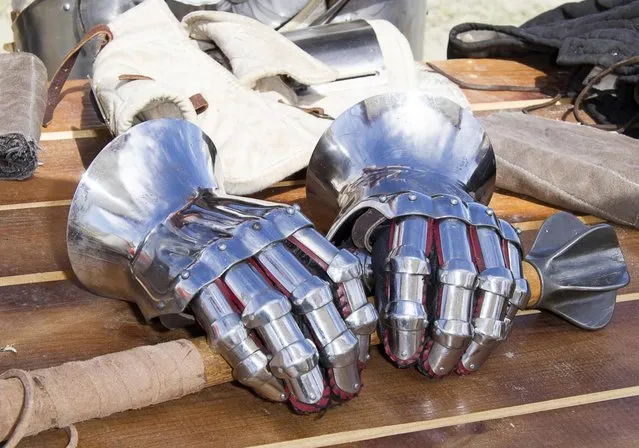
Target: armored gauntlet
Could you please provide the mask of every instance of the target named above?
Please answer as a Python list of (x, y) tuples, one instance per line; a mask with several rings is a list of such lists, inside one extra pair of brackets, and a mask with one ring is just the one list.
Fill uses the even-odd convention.
[(68, 250), (75, 274), (86, 287), (99, 294), (136, 302), (146, 319), (158, 318), (167, 325), (195, 320), (206, 330), (211, 346), (232, 366), (235, 379), (275, 402), (289, 400), (299, 412), (312, 412), (327, 407), (332, 397), (341, 400), (353, 398), (361, 388), (360, 372), (366, 363), (370, 336), (375, 329), (377, 314), (367, 301), (361, 281), (361, 266), (352, 252), (337, 249), (319, 234), (297, 207), (226, 195), (219, 174), (214, 172), (215, 147), (197, 126), (182, 120), (164, 119), (142, 123), (115, 139), (96, 158), (81, 181), (71, 207), (68, 230)]
[(491, 146), (478, 121), (466, 110), (451, 101), (414, 92), (376, 96), (360, 103), (341, 115), (321, 139), (312, 157), (308, 173), (308, 196), (315, 215), (324, 225), (332, 223), (328, 236), (339, 246), (351, 247), (364, 260), (370, 260), (380, 321), (379, 330), (386, 355), (400, 367), (415, 365), (423, 372), (433, 376), (445, 375), (454, 370), (464, 374), (475, 371), (484, 363), (496, 346), (508, 336), (517, 310), (526, 307), (529, 295), (527, 282), (522, 274), (522, 252), (518, 234), (510, 224), (497, 218), (487, 205), (493, 192), (496, 164)]

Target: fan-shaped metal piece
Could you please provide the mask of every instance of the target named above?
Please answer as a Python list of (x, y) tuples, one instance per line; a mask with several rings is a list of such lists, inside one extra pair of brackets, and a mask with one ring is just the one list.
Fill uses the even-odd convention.
[(627, 285), (630, 279), (626, 264), (614, 229), (609, 224), (600, 224), (588, 227), (572, 214), (561, 212), (546, 220), (540, 230), (531, 250), (525, 260), (534, 266), (538, 273), (541, 281), (541, 295), (536, 304), (531, 307), (551, 312), (581, 328), (589, 330), (601, 329), (609, 323), (613, 315), (616, 301), (617, 290)]

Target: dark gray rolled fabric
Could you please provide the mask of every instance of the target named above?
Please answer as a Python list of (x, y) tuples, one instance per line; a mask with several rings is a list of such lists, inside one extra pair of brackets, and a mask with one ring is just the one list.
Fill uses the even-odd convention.
[(34, 55), (27, 53), (0, 54), (0, 179), (15, 180), (20, 180), (28, 178), (33, 174), (38, 165), (37, 155), (43, 117), (46, 103), (47, 83), (47, 72), (43, 63)]
[(594, 215), (618, 223), (639, 228), (639, 141), (626, 136), (575, 124), (545, 119), (519, 113), (497, 113), (480, 119), (493, 145), (497, 159), (497, 187), (529, 196), (563, 208)]

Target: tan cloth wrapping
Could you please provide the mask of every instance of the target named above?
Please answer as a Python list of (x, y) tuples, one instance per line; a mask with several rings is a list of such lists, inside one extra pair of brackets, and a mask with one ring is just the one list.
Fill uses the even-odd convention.
[(497, 159), (497, 187), (523, 194), (560, 207), (590, 214), (625, 225), (639, 228), (639, 141), (629, 137), (574, 124), (540, 118), (519, 113), (497, 113), (481, 119), (494, 148)]
[[(62, 428), (77, 422), (103, 417), (130, 409), (136, 409), (171, 400), (202, 390), (206, 385), (205, 365), (197, 346), (187, 340), (180, 340), (151, 346), (141, 347), (84, 361), (67, 363), (60, 366), (31, 372), (34, 383), (33, 413), (25, 435), (32, 435), (51, 428)], [(19, 379), (0, 380), (0, 440), (5, 440), (17, 420), (23, 405), (24, 390)]]

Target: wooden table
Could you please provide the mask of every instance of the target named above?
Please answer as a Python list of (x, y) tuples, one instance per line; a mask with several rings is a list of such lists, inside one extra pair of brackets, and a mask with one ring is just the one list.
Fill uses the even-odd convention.
[[(365, 389), (359, 398), (319, 416), (296, 416), (284, 405), (267, 403), (234, 384), (222, 385), (176, 401), (77, 425), (81, 447), (225, 447), (267, 444), (296, 447), (344, 444), (351, 446), (460, 446), (471, 442), (475, 447), (563, 445), (568, 446), (639, 446), (639, 339), (636, 332), (639, 315), (639, 281), (619, 293), (616, 315), (607, 329), (592, 333), (581, 331), (548, 314), (527, 313), (517, 318), (516, 330), (477, 374), (467, 377), (452, 376), (442, 380), (427, 379), (413, 369), (397, 370), (375, 348), (364, 376)], [(43, 135), (42, 165), (30, 181), (0, 183), (0, 347), (11, 343), (18, 353), (0, 353), (0, 372), (10, 368), (34, 369), (193, 335), (187, 331), (165, 331), (145, 323), (138, 312), (128, 303), (96, 297), (79, 287), (72, 278), (65, 242), (65, 228), (69, 204), (81, 173), (110, 138), (90, 106), (86, 82), (69, 82), (52, 124)], [(495, 84), (532, 85), (547, 78), (543, 72), (513, 61), (459, 60), (438, 63), (441, 67), (467, 81)], [(491, 204), (500, 216), (522, 228), (525, 247), (529, 247), (542, 221), (556, 209), (513, 195), (497, 193)], [(545, 98), (536, 93), (467, 91), (477, 113), (520, 108)], [(299, 204), (308, 212), (301, 181), (289, 181), (263, 192), (259, 197)], [(639, 231), (616, 226), (632, 277), (639, 278)], [(24, 440), (20, 447), (65, 447), (66, 434), (58, 429)], [(556, 118), (566, 114), (566, 105), (561, 104), (540, 113)], [(585, 217), (586, 222), (597, 222), (595, 218)]]

